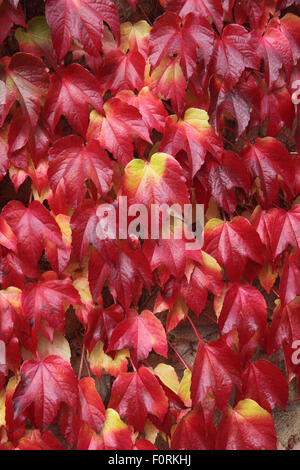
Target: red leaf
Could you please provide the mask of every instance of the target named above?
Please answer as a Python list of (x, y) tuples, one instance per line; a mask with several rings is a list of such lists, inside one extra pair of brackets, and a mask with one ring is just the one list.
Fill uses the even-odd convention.
[(149, 162), (139, 159), (134, 159), (126, 166), (123, 184), (123, 194), (128, 197), (128, 204), (144, 204), (150, 208), (152, 204), (172, 204), (177, 203), (181, 205), (189, 202), (189, 197), (185, 183), (185, 179), (182, 169), (177, 161), (170, 155), (163, 153), (155, 153), (151, 158)]
[(90, 259), (89, 266), (89, 281), (94, 301), (97, 301), (98, 297), (101, 293), (105, 280), (107, 279), (109, 287), (115, 299), (117, 299), (127, 311), (134, 298), (139, 298), (140, 290), (143, 284), (149, 289), (151, 285), (152, 275), (149, 264), (145, 256), (139, 249), (135, 250), (131, 248), (127, 240), (122, 243), (118, 242), (117, 260), (109, 264), (103, 261), (103, 259), (94, 251)]
[(198, 262), (191, 266), (189, 270), (186, 274), (187, 278), (182, 287), (182, 294), (187, 304), (195, 313), (198, 317), (200, 315), (206, 304), (209, 289), (214, 295), (219, 296), (221, 295), (223, 287), (223, 281), (221, 269), (217, 262), (210, 256), (203, 252), (202, 253), (202, 261)]
[(78, 64), (72, 64), (66, 67), (62, 73), (53, 74), (51, 78), (51, 82), (44, 109), (44, 116), (53, 131), (57, 125), (62, 114), (68, 119), (70, 125), (79, 133), (84, 137), (88, 128), (89, 116), (89, 104), (93, 106), (98, 112), (102, 112), (102, 107), (103, 101), (98, 82), (96, 78), (87, 70)]
[(264, 261), (263, 256), (263, 248), (259, 236), (248, 220), (239, 216), (234, 218), (229, 222), (224, 222), (218, 219), (212, 219), (206, 224), (205, 231), (205, 241), (203, 249), (216, 259), (220, 265), (224, 267), (229, 277), (233, 281), (238, 280), (245, 268), (247, 259), (262, 265)]
[(264, 29), (266, 24), (269, 19), (270, 13), (274, 13), (275, 8), (276, 0), (267, 1), (263, 0), (241, 0), (235, 7), (235, 17), (237, 22), (241, 24), (245, 22), (246, 17), (248, 16), (249, 22), (252, 29)]
[(285, 127), (292, 129), (295, 116), (295, 107), (292, 101), (291, 96), (289, 92), (285, 86), (280, 86), (267, 91), (269, 92), (263, 96), (261, 103), (261, 120), (264, 120), (267, 116), (268, 122), (268, 128), (266, 132), (267, 136), (275, 136)]
[(156, 20), (149, 36), (149, 59), (152, 67), (156, 68), (167, 54), (172, 57), (175, 53), (180, 56), (180, 65), (186, 79), (189, 79), (193, 73), (198, 58), (199, 48), (205, 60), (205, 66), (209, 63), (213, 49), (215, 35), (208, 21), (193, 13), (188, 14), (182, 21), (180, 17), (173, 13), (165, 13)]
[[(75, 408), (71, 408), (64, 403), (60, 407), (60, 408), (57, 420), (59, 421), (60, 425), (60, 432), (65, 441), (67, 442), (70, 447), (73, 447), (78, 440), (81, 426), (85, 424), (81, 420), (81, 412), (80, 405), (78, 400)], [(79, 390), (79, 387), (76, 388)]]
[(107, 308), (106, 310), (101, 307), (96, 307), (89, 312), (88, 319), (88, 328), (85, 337), (85, 344), (88, 350), (92, 351), (98, 341), (102, 341), (107, 348), (108, 342), (115, 328), (123, 319), (123, 310), (121, 306), (114, 304)]
[[(152, 270), (154, 270), (161, 265), (165, 265), (170, 273), (179, 280), (181, 280), (184, 274), (187, 265), (188, 259), (192, 259), (201, 263), (202, 259), (200, 248), (200, 243), (198, 243), (196, 239), (190, 241), (193, 245), (193, 249), (188, 249), (187, 244), (190, 242), (183, 236), (183, 227), (173, 231), (176, 233), (170, 233), (170, 238), (163, 238), (159, 239), (158, 243), (144, 242), (143, 246), (143, 250), (150, 262)], [(177, 233), (178, 238), (175, 237)]]
[[(9, 149), (7, 139), (7, 129), (8, 128), (4, 127), (0, 130), (0, 150), (1, 154), (0, 169), (0, 180), (2, 180), (5, 176), (10, 165), (8, 154)], [(0, 106), (0, 125), (1, 123), (1, 104)]]
[(224, 27), (221, 39), (216, 39), (215, 49), (212, 62), (213, 71), (224, 78), (229, 88), (232, 88), (239, 80), (246, 67), (248, 68), (257, 69), (259, 68), (259, 59), (258, 59), (251, 35), (244, 27), (235, 24), (231, 24)]
[(138, 439), (135, 443), (133, 447), (133, 450), (157, 450), (157, 446), (156, 448), (150, 441), (143, 439)]
[(170, 99), (174, 110), (177, 115), (180, 116), (184, 110), (185, 98), (185, 94), (187, 83), (180, 65), (180, 57), (171, 57), (167, 56), (161, 61), (160, 65), (153, 70), (150, 77), (144, 83), (148, 85), (153, 94), (162, 96), (166, 100)]
[(13, 395), (17, 386), (19, 380), (15, 376), (10, 378), (7, 384), (5, 392), (5, 416), (7, 436), (10, 441), (16, 445), (18, 441), (23, 435), (25, 430), (26, 422), (26, 417), (24, 413), (20, 413), (18, 417), (14, 419)]
[(300, 254), (299, 250), (294, 254), (287, 254), (283, 265), (283, 269), (280, 280), (280, 286), (279, 290), (280, 298), (282, 305), (284, 306), (294, 299), (298, 295), (300, 295), (300, 260), (299, 256)]
[(22, 293), (22, 309), (27, 320), (33, 329), (37, 330), (42, 316), (47, 319), (49, 325), (63, 333), (64, 331), (65, 318), (64, 303), (75, 305), (80, 305), (81, 303), (80, 297), (77, 291), (72, 285), (70, 279), (59, 280), (52, 279), (34, 284), (27, 284)]
[(237, 84), (231, 89), (229, 89), (224, 79), (222, 79), (218, 76), (214, 76), (210, 82), (211, 98), (210, 107), (209, 109), (210, 121), (214, 128), (217, 134), (221, 134), (224, 126), (224, 119), (228, 112), (234, 118), (237, 124), (237, 133), (239, 137), (251, 122), (251, 114), (253, 110), (259, 110), (261, 105), (262, 84), (258, 85), (252, 75), (248, 76), (245, 72)]
[(243, 396), (249, 398), (257, 402), (263, 408), (270, 412), (276, 405), (284, 409), (285, 409), (288, 398), (288, 386), (284, 377), (278, 368), (270, 362), (262, 359), (250, 363), (245, 370), (243, 374)]
[(295, 248), (300, 249), (300, 236), (298, 228), (300, 217), (300, 205), (297, 204), (288, 211), (281, 209), (272, 209), (268, 211), (262, 211), (259, 206), (253, 214), (252, 219), (252, 223), (260, 237), (260, 238), (267, 248), (269, 256), (273, 261), (285, 250), (291, 245)]
[(191, 394), (193, 406), (200, 404), (206, 397), (209, 391), (212, 391), (217, 406), (221, 411), (225, 407), (232, 391), (234, 382), (237, 387), (241, 388), (241, 369), (238, 355), (233, 350), (228, 347), (224, 338), (206, 344), (200, 340), (192, 372)]
[(102, 240), (97, 237), (97, 226), (100, 220), (97, 214), (97, 210), (98, 206), (89, 198), (81, 203), (74, 213), (71, 219), (73, 249), (74, 253), (81, 262), (85, 255), (89, 244), (92, 244), (106, 261), (117, 261), (117, 247), (114, 239), (106, 239)]
[(6, 71), (6, 93), (3, 118), (3, 122), (12, 104), (17, 100), (21, 106), (22, 112), (33, 132), (38, 120), (40, 111), (40, 102), (42, 97), (47, 93), (49, 82), (49, 78), (44, 64), (41, 59), (33, 55), (25, 53), (17, 53), (11, 58)]
[(191, 12), (198, 12), (202, 17), (206, 18), (211, 17), (220, 33), (222, 31), (223, 23), (223, 14), (221, 0), (166, 0), (166, 6), (167, 10), (173, 11), (181, 16), (184, 16)]
[(126, 425), (124, 423), (113, 409), (108, 408), (106, 411), (106, 420), (102, 429), (100, 436), (103, 450), (130, 450), (132, 446), (131, 433), (130, 428)]
[[(27, 270), (23, 263), (17, 256), (12, 253), (8, 253), (6, 256), (1, 258), (0, 263), (0, 281), (3, 288), (5, 289), (10, 286), (14, 286), (22, 289), (24, 286), (24, 275)], [(35, 274), (38, 275), (35, 268)]]
[(90, 123), (87, 135), (89, 139), (98, 139), (103, 148), (110, 151), (117, 160), (122, 164), (126, 164), (133, 158), (133, 151), (132, 136), (137, 136), (149, 143), (151, 143), (149, 132), (140, 114), (136, 108), (126, 104), (117, 98), (112, 98), (104, 103), (104, 108), (105, 116), (92, 111), (90, 118)]
[(17, 240), (11, 228), (4, 218), (0, 216), (0, 245), (1, 245), (14, 252), (17, 253)]
[(300, 234), (298, 229), (300, 220), (300, 204), (296, 204), (287, 212), (283, 210), (278, 210), (276, 219), (274, 219), (273, 234), (271, 241), (272, 250), (274, 258), (284, 251), (288, 246), (289, 244), (298, 249), (300, 248)]
[(120, 415), (125, 417), (127, 422), (141, 432), (143, 431), (147, 416), (150, 414), (155, 416), (162, 422), (168, 410), (168, 401), (166, 396), (157, 379), (146, 367), (142, 366), (138, 371), (131, 373), (120, 373), (113, 384), (109, 407), (116, 409)]
[(137, 108), (141, 115), (143, 120), (148, 128), (150, 132), (155, 129), (159, 132), (163, 132), (165, 125), (165, 121), (168, 114), (163, 105), (160, 99), (152, 94), (148, 87), (143, 87), (137, 96), (134, 92), (128, 90), (124, 90), (118, 93), (117, 97), (126, 103)]
[(62, 235), (58, 225), (47, 209), (39, 201), (33, 201), (27, 208), (20, 201), (10, 201), (5, 207), (2, 212), (2, 217), (6, 220), (13, 230), (17, 239), (20, 258), (26, 262), (30, 267), (32, 263), (35, 267), (40, 259), (47, 239), (61, 248), (63, 248), (62, 239)]
[(26, 25), (22, 9), (20, 5), (17, 5), (18, 1), (14, 2), (13, 6), (11, 6), (12, 1), (6, 0), (2, 0), (0, 7), (0, 45), (2, 46), (4, 40), (8, 35), (10, 30), (14, 24), (17, 24), (25, 27)]
[(87, 52), (93, 56), (97, 56), (102, 47), (103, 20), (109, 24), (115, 36), (119, 39), (119, 18), (117, 9), (111, 0), (47, 0), (46, 7), (46, 18), (51, 30), (53, 38), (53, 44), (59, 59), (62, 59), (70, 49), (72, 38), (77, 39), (83, 46)]
[(213, 129), (208, 122), (209, 118), (208, 114), (203, 109), (190, 108), (185, 112), (183, 120), (174, 115), (167, 118), (166, 122), (166, 126), (163, 139), (161, 143), (160, 150), (175, 156), (179, 151), (183, 150), (187, 152), (189, 159), (190, 171), (192, 178), (196, 173), (200, 169), (204, 162), (207, 151), (211, 152), (220, 161), (223, 151), (221, 140), (217, 137)]
[(172, 436), (171, 445), (171, 450), (212, 450), (213, 447), (207, 435), (207, 429), (203, 414), (201, 407), (197, 407), (184, 416), (178, 423), (175, 428), (174, 432)]
[(53, 269), (57, 274), (61, 274), (67, 266), (70, 259), (72, 249), (71, 244), (71, 236), (70, 217), (66, 215), (60, 214), (56, 216), (56, 220), (62, 232), (64, 248), (57, 248), (57, 246), (51, 242), (47, 240), (46, 245), (45, 252), (50, 263)]
[(208, 186), (212, 195), (222, 208), (231, 215), (232, 215), (237, 206), (236, 191), (237, 188), (242, 188), (248, 196), (250, 189), (250, 178), (242, 161), (235, 153), (228, 151), (224, 151), (222, 159), (220, 163), (219, 163), (210, 158), (207, 162), (201, 169), (197, 176), (203, 184)]
[(280, 9), (287, 8), (292, 5), (295, 4), (299, 4), (299, 0), (279, 0), (278, 4), (278, 8)]
[(264, 297), (258, 290), (251, 286), (236, 284), (232, 284), (226, 292), (221, 311), (218, 322), (220, 330), (224, 334), (229, 333), (232, 329), (236, 327), (239, 334), (239, 337), (241, 348), (248, 342), (257, 330), (262, 341), (265, 336), (267, 325), (267, 316), (266, 303)]
[(271, 327), (269, 333), (269, 343), (268, 352), (269, 354), (278, 349), (285, 343), (291, 344), (295, 341), (299, 340), (300, 336), (300, 320), (299, 315), (300, 301), (300, 297), (298, 296), (286, 305), (284, 307), (278, 306), (277, 307), (274, 312)]
[(26, 434), (20, 440), (15, 450), (41, 450), (45, 451), (54, 450), (66, 450), (59, 441), (52, 433), (51, 431), (47, 430), (42, 434), (37, 430), (31, 430), (26, 432)]
[(287, 186), (292, 190), (294, 181), (294, 170), (291, 156), (284, 146), (274, 138), (270, 137), (266, 137), (262, 139), (257, 138), (254, 145), (249, 144), (244, 148), (240, 154), (242, 160), (253, 179), (259, 176), (261, 186), (264, 196), (266, 207), (270, 207), (274, 202), (278, 200), (278, 174), (282, 177)]
[(34, 423), (39, 429), (43, 431), (52, 423), (56, 416), (60, 405), (63, 402), (72, 407), (76, 406), (77, 398), (77, 381), (74, 373), (69, 363), (59, 356), (51, 355), (44, 360), (32, 361), (25, 361), (21, 368), (21, 381), (15, 391), (13, 398), (15, 417), (27, 409), (31, 405), (33, 406), (34, 418)]
[(143, 87), (146, 62), (144, 56), (137, 51), (129, 51), (126, 55), (118, 49), (109, 52), (105, 59), (103, 66), (99, 74), (101, 78), (101, 88), (104, 92), (109, 90), (114, 94), (122, 90), (139, 90)]
[(0, 390), (2, 390), (4, 386), (5, 382), (9, 372), (8, 370), (6, 358), (6, 347), (5, 343), (1, 340), (0, 341)]
[(262, 210), (261, 206), (257, 206), (253, 212), (250, 219), (253, 226), (259, 235), (260, 239), (264, 246), (267, 260), (273, 260), (272, 248), (271, 247), (272, 229), (274, 222), (277, 216), (277, 209), (272, 209), (268, 211)]
[[(29, 173), (32, 168), (28, 163), (27, 158), (24, 166), (20, 157), (20, 165), (18, 165), (18, 155), (22, 156), (23, 153), (27, 154), (30, 153), (30, 157), (34, 164), (36, 169), (38, 169), (38, 165), (43, 163), (42, 160), (47, 156), (47, 152), (52, 138), (51, 134), (45, 121), (41, 117), (38, 121), (33, 133), (24, 115), (18, 110), (14, 114), (9, 126), (8, 141), (11, 161), (15, 166), (19, 166)], [(31, 176), (33, 182), (36, 187), (43, 182), (33, 180), (33, 176)], [(44, 183), (41, 187), (45, 187)]]
[(99, 195), (105, 194), (109, 191), (113, 173), (112, 165), (108, 156), (97, 141), (89, 141), (85, 147), (83, 140), (79, 136), (73, 135), (62, 138), (55, 142), (49, 153), (49, 165), (48, 174), (50, 187), (55, 192), (62, 179), (66, 193), (66, 199), (70, 206), (76, 208), (85, 197), (86, 193), (85, 181), (89, 179), (94, 183)]
[(8, 344), (11, 339), (13, 335), (14, 323), (16, 313), (13, 304), (14, 303), (9, 301), (14, 299), (10, 299), (10, 295), (9, 291), (0, 290), (0, 306), (1, 310), (0, 325), (0, 340), (7, 344)]
[(267, 411), (262, 408), (253, 400), (247, 399), (238, 403), (233, 410), (230, 406), (226, 411), (218, 428), (216, 442), (216, 449), (221, 450), (277, 450), (276, 433), (272, 417)]
[(80, 430), (77, 445), (77, 450), (130, 450), (132, 447), (131, 433), (129, 427), (124, 424), (115, 410), (109, 408), (106, 411), (106, 420), (102, 429), (100, 436), (94, 431), (88, 425), (84, 423)]
[(152, 349), (158, 354), (167, 357), (168, 348), (165, 331), (159, 319), (156, 318), (153, 313), (148, 310), (144, 310), (140, 315), (135, 310), (131, 309), (127, 317), (116, 326), (113, 331), (109, 341), (107, 352), (115, 350), (120, 350), (126, 347), (132, 350), (131, 357), (135, 364), (146, 359)]
[(87, 377), (82, 379), (79, 383), (79, 395), (81, 414), (81, 420), (85, 422), (96, 432), (100, 432), (101, 428), (102, 428), (105, 421), (105, 408), (101, 398), (99, 394), (96, 389), (94, 379)]
[(293, 67), (300, 56), (300, 19), (295, 15), (288, 13), (282, 19), (274, 18), (269, 22), (266, 32), (260, 40), (258, 51), (259, 56), (263, 59), (265, 68), (266, 82), (270, 88), (275, 83), (279, 76), (281, 67), (283, 67), (288, 80), (289, 80)]
[(98, 434), (85, 423), (81, 426), (77, 442), (77, 450), (103, 450), (102, 440)]

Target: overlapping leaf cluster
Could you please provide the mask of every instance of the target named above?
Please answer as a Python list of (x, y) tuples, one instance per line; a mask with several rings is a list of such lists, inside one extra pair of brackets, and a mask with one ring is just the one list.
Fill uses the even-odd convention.
[[(9, 41), (15, 41), (17, 52), (0, 58), (0, 175), (3, 183), (9, 178), (17, 192), (26, 180), (30, 182), (28, 200), (10, 200), (0, 214), (0, 277), (0, 424), (2, 449), (154, 449), (161, 438), (172, 449), (274, 449), (277, 445), (272, 410), (277, 406), (285, 408), (288, 400), (288, 385), (296, 376), (300, 384), (300, 368), (292, 359), (294, 342), (300, 340), (300, 191), (300, 115), (296, 83), (300, 78), (300, 24), (298, 0), (160, 0), (160, 14), (151, 25), (149, 19), (120, 23), (118, 9), (111, 0), (45, 0), (45, 16), (33, 18), (26, 23), (19, 0), (0, 0), (0, 41), (5, 52)], [(118, 207), (121, 195), (128, 197), (128, 204), (204, 204), (206, 221), (203, 248), (188, 250), (184, 239), (141, 240), (132, 237), (102, 240), (97, 236), (101, 205), (108, 202)], [(197, 352), (191, 370), (188, 365), (180, 377), (168, 362), (171, 349), (168, 333), (177, 334), (183, 323), (200, 316), (208, 305), (213, 305), (219, 336), (209, 343), (199, 336)], [(273, 362), (277, 351), (283, 351), (286, 369), (282, 372)], [(81, 364), (75, 375), (74, 352), (73, 341), (80, 347)], [(108, 395), (100, 385), (107, 376), (111, 377)], [(70, 318), (77, 321), (76, 336), (70, 334)], [(135, 12), (139, 1), (128, 1)]]

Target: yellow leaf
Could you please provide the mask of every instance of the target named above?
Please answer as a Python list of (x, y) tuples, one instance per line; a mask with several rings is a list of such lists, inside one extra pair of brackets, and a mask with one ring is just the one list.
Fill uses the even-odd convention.
[(116, 352), (114, 358), (104, 353), (104, 347), (103, 342), (99, 341), (94, 348), (90, 356), (90, 365), (92, 370), (99, 379), (103, 368), (106, 372), (115, 377), (121, 372), (127, 372), (127, 360), (130, 356), (129, 349), (123, 349)]
[(162, 382), (176, 394), (178, 390), (179, 386), (179, 382), (178, 377), (175, 370), (172, 366), (162, 363), (160, 363), (155, 367), (154, 371), (155, 375), (159, 377)]
[(191, 384), (191, 378), (192, 374), (191, 370), (187, 369), (185, 369), (183, 379), (182, 377), (178, 391), (178, 395), (186, 406), (189, 407), (191, 406), (191, 396), (190, 392)]

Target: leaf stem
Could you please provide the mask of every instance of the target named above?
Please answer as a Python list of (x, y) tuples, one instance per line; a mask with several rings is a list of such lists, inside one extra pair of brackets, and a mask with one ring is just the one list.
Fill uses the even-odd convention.
[(130, 356), (130, 361), (134, 371), (135, 373), (137, 370), (137, 369), (131, 357)]
[(221, 137), (229, 144), (239, 153), (240, 151), (237, 146), (230, 141), (226, 138), (223, 136)]
[(280, 296), (277, 290), (276, 290), (273, 286), (272, 291), (277, 297), (281, 297)]
[(280, 132), (282, 136), (288, 140), (289, 142), (295, 146), (295, 140), (292, 136), (288, 136), (286, 133), (281, 130), (281, 132)]
[(152, 27), (153, 24), (148, 16), (141, 5), (139, 4), (138, 3), (138, 7), (148, 22)]
[(197, 337), (200, 342), (201, 340), (201, 338), (197, 330), (195, 325), (192, 320), (188, 314), (187, 312), (186, 316), (188, 319)]
[(88, 375), (90, 377), (91, 377), (91, 373), (88, 362), (86, 356), (86, 354), (84, 354), (84, 362), (87, 369)]
[[(86, 356), (86, 355), (84, 350), (83, 358), (85, 365), (86, 366), (89, 377), (91, 377), (91, 373), (90, 369)], [(84, 340), (83, 343), (81, 341), (78, 333), (76, 331), (76, 337), (79, 344), (82, 350), (83, 350), (84, 344)]]
[(223, 219), (224, 223), (225, 222), (227, 221), (224, 210), (222, 207), (220, 207)]
[(83, 364), (85, 350), (85, 346), (83, 343), (82, 350), (80, 365), (78, 375), (78, 381), (80, 380)]
[(210, 320), (217, 325), (218, 325), (218, 321), (214, 318), (209, 315), (205, 312), (202, 313)]
[(238, 136), (237, 131), (236, 133), (235, 129), (231, 128), (228, 126), (224, 125), (224, 128), (232, 132), (236, 137), (236, 139), (242, 139), (244, 142), (249, 143), (249, 140), (245, 138), (242, 134)]
[(170, 341), (168, 340), (167, 340), (169, 345), (171, 348), (175, 353), (178, 357), (180, 361), (184, 366), (186, 369), (191, 370), (191, 369), (186, 363), (179, 353), (177, 351)]

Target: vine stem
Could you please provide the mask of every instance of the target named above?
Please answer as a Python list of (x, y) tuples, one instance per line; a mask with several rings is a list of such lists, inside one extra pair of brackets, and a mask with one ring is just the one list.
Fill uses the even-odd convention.
[(187, 312), (186, 316), (188, 319), (197, 337), (200, 342), (201, 340), (201, 338), (197, 330), (195, 325), (192, 320), (188, 314)]
[(236, 145), (228, 140), (228, 139), (223, 136), (222, 135), (223, 140), (225, 140), (228, 144), (232, 146), (233, 148), (234, 149), (239, 152), (240, 152), (240, 151)]
[(292, 403), (299, 401), (300, 401), (300, 397), (296, 397), (298, 398), (295, 398), (288, 400), (287, 404)]
[(81, 376), (82, 370), (84, 357), (85, 349), (85, 347), (83, 343), (82, 350), (80, 365), (78, 375), (78, 379), (79, 381)]
[(281, 130), (281, 135), (287, 139), (291, 144), (295, 145), (295, 139), (291, 136), (289, 136), (286, 134)]
[(272, 290), (274, 294), (278, 297), (280, 297), (280, 296), (277, 290), (273, 287)]
[[(231, 128), (228, 126), (224, 125), (224, 128), (232, 132), (236, 137), (236, 139), (240, 139), (244, 140), (245, 143), (249, 143), (249, 139), (248, 141), (242, 134), (239, 136), (238, 136), (236, 131), (234, 130), (236, 129)], [(222, 136), (223, 138), (225, 137), (223, 136)]]
[(86, 356), (86, 354), (84, 354), (84, 362), (87, 369), (88, 375), (90, 378), (91, 376), (91, 374), (88, 362)]
[(202, 313), (210, 320), (217, 325), (218, 325), (218, 321), (214, 318), (213, 318), (205, 312)]
[(227, 220), (225, 214), (225, 213), (222, 207), (220, 207), (222, 215), (223, 221), (226, 222)]
[(148, 22), (152, 27), (152, 23), (153, 24), (148, 16), (141, 5), (139, 4), (138, 3), (138, 7)]
[[(91, 377), (91, 373), (88, 362), (86, 357), (85, 350), (84, 351), (83, 358), (85, 365), (86, 366), (89, 377)], [(84, 343), (82, 343), (79, 336), (77, 332), (76, 333), (75, 332), (76, 336), (76, 337), (79, 344), (82, 350), (83, 350), (83, 346), (85, 349)]]
[(136, 367), (131, 358), (130, 357), (130, 361), (134, 371), (135, 373), (137, 371)]
[(254, 73), (258, 74), (260, 77), (264, 79), (265, 77), (263, 73), (257, 70), (254, 72)]
[(184, 366), (186, 369), (191, 370), (191, 369), (186, 363), (179, 353), (177, 351), (170, 341), (168, 340), (167, 340), (169, 345), (171, 348), (175, 353), (178, 357), (180, 361)]

